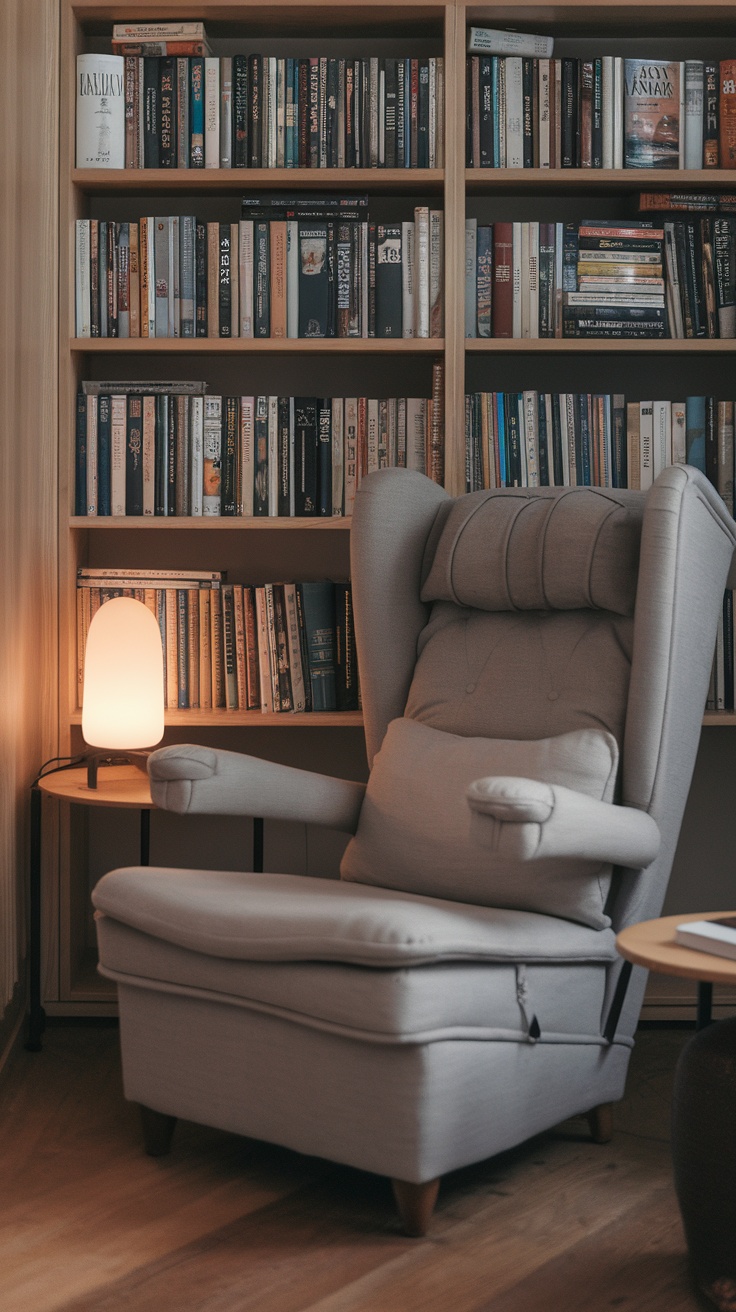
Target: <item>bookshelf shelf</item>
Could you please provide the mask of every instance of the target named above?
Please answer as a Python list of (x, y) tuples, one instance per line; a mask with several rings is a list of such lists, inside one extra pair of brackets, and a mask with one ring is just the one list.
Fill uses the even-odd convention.
[(350, 517), (301, 518), (297, 517), (260, 517), (256, 518), (211, 516), (194, 517), (172, 516), (135, 517), (131, 516), (120, 517), (104, 516), (90, 517), (72, 516), (69, 520), (70, 528), (79, 530), (170, 531), (174, 530), (260, 532), (286, 531), (315, 533), (334, 532), (349, 533), (351, 525)]
[(278, 354), (319, 355), (324, 354), (343, 355), (442, 354), (445, 342), (438, 338), (314, 338), (304, 339), (206, 338), (73, 338), (70, 343), (70, 351), (75, 354), (110, 354), (221, 355)]
[(512, 169), (472, 168), (465, 171), (466, 190), (472, 194), (534, 194), (541, 190), (556, 194), (602, 194), (635, 193), (646, 190), (667, 190), (678, 193), (698, 188), (711, 193), (736, 189), (736, 170), (676, 170), (642, 169), (609, 170), (585, 168), (565, 169), (536, 169), (532, 168)]
[(470, 354), (558, 354), (565, 355), (610, 354), (662, 355), (675, 354), (736, 354), (736, 339), (614, 339), (610, 340), (594, 338), (581, 339), (567, 338), (531, 339), (491, 338), (487, 339), (466, 339), (466, 351)]
[(151, 193), (162, 195), (178, 193), (191, 194), (233, 192), (239, 193), (262, 189), (270, 191), (337, 191), (405, 194), (409, 192), (423, 194), (442, 192), (445, 171), (441, 169), (330, 169), (180, 169), (72, 170), (72, 183), (84, 193), (90, 195), (122, 192), (129, 196)]
[[(243, 727), (318, 728), (360, 729), (363, 725), (362, 712), (263, 713), (258, 711), (167, 710), (165, 714), (165, 726), (186, 726), (193, 729), (206, 727), (229, 728), (239, 728)], [(81, 725), (81, 712), (72, 712), (69, 718), (70, 725)]]

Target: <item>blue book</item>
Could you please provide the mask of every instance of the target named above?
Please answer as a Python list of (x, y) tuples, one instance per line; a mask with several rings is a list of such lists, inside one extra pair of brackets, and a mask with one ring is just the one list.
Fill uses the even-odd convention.
[(687, 463), (705, 474), (705, 420), (706, 398), (699, 396), (687, 397), (686, 404), (686, 455)]
[(191, 135), (190, 160), (191, 168), (204, 168), (204, 57), (195, 56), (190, 61), (190, 131)]
[(111, 512), (111, 399), (109, 395), (99, 395), (98, 400), (98, 419), (97, 438), (98, 458), (97, 513), (101, 516), (109, 516)]
[(85, 394), (80, 390), (77, 395), (75, 442), (75, 504), (74, 513), (78, 516), (86, 516), (87, 512), (87, 404)]
[(301, 583), (297, 586), (301, 601), (301, 610), (304, 620), (309, 676), (312, 698), (312, 710), (317, 711), (334, 711), (337, 707), (335, 633), (335, 610), (334, 585), (329, 581)]
[(499, 455), (499, 486), (504, 487), (508, 486), (506, 450), (505, 398), (503, 392), (497, 392), (496, 397), (496, 430)]

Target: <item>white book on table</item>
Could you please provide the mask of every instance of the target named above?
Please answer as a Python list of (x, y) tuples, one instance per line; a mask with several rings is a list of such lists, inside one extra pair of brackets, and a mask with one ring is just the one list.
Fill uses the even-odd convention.
[(729, 958), (736, 959), (736, 915), (710, 920), (690, 921), (677, 926), (675, 932), (675, 942), (683, 946)]

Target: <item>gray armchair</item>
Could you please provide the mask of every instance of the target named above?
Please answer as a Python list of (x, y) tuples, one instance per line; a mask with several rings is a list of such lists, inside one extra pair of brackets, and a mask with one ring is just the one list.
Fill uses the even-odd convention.
[(248, 814), (325, 824), (351, 835), (338, 880), (296, 876), (136, 867), (112, 871), (94, 889), (101, 972), (118, 982), (125, 1095), (143, 1106), (148, 1151), (166, 1151), (176, 1116), (195, 1120), (389, 1176), (408, 1233), (426, 1231), (442, 1173), (499, 1152), (575, 1114), (588, 1113), (594, 1138), (610, 1134), (609, 1104), (621, 1098), (646, 976), (616, 958), (615, 931), (661, 910), (699, 740), (722, 594), (734, 551), (734, 524), (706, 479), (686, 466), (667, 469), (648, 493), (587, 489), (505, 490), (452, 499), (431, 481), (404, 471), (384, 471), (367, 479), (357, 497), (352, 534), (352, 577), (370, 779), (364, 786), (199, 746), (171, 746), (153, 753), (148, 764), (155, 804), (182, 813)]

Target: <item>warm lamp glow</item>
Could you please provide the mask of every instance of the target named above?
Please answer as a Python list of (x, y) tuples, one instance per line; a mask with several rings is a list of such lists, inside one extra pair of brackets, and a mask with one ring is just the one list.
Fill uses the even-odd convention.
[(90, 623), (85, 654), (82, 729), (84, 739), (91, 746), (123, 751), (153, 746), (161, 740), (164, 730), (164, 695), (162, 642), (158, 623), (150, 610), (140, 602), (130, 598), (114, 598), (101, 605)]

